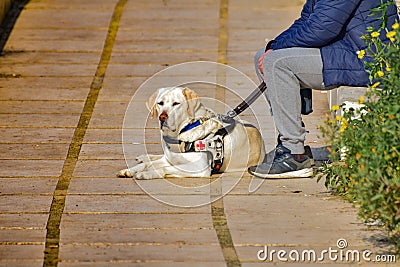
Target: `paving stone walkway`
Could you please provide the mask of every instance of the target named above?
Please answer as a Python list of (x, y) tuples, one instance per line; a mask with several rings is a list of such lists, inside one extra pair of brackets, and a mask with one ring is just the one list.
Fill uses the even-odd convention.
[[(155, 0), (145, 1), (123, 0), (31, 0), (22, 12), (0, 58), (0, 266), (254, 266), (275, 265), (311, 266), (320, 264), (376, 266), (371, 262), (330, 261), (327, 255), (323, 261), (286, 262), (273, 255), (273, 260), (260, 261), (257, 256), (265, 256), (261, 249), (277, 250), (296, 251), (338, 249), (337, 240), (345, 239), (350, 250), (370, 250), (375, 254), (387, 251), (378, 241), (384, 235), (378, 230), (368, 230), (357, 218), (356, 209), (332, 195), (314, 179), (254, 181), (248, 174), (236, 173), (204, 179), (182, 179), (156, 180), (137, 183), (133, 180), (116, 178), (115, 174), (137, 155), (146, 152), (162, 152), (156, 122), (146, 120), (148, 114), (143, 101), (159, 86), (190, 81), (206, 81), (189, 85), (217, 109), (227, 109), (212, 98), (233, 106), (251, 91), (256, 80), (252, 63), (255, 52), (264, 45), (264, 39), (273, 37), (288, 26), (299, 14), (302, 4), (301, 0), (255, 1), (233, 0)], [(310, 132), (307, 141), (311, 146), (321, 146), (322, 142), (317, 137), (317, 125), (321, 124), (328, 106), (326, 94), (314, 92), (314, 113), (304, 119)], [(256, 115), (248, 110), (242, 118), (255, 122), (258, 118), (269, 148), (275, 139), (272, 121), (264, 100), (260, 99), (252, 108)], [(170, 69), (149, 80), (156, 73), (174, 65), (193, 61), (208, 61), (229, 65), (243, 72), (250, 80), (231, 69), (199, 63)], [(235, 88), (236, 93), (215, 85), (211, 81)], [(190, 207), (193, 203), (206, 203), (216, 199), (212, 204)], [(255, 192), (249, 193), (249, 185), (260, 185)], [(152, 192), (150, 197), (142, 188)], [(233, 187), (229, 194), (219, 198)], [(129, 115), (124, 124), (126, 110)]]

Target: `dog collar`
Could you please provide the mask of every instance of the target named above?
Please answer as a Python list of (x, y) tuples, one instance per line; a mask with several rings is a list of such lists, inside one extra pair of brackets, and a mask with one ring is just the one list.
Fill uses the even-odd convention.
[(198, 120), (185, 126), (179, 133), (180, 134), (181, 134), (194, 128), (200, 125), (201, 124), (200, 120)]

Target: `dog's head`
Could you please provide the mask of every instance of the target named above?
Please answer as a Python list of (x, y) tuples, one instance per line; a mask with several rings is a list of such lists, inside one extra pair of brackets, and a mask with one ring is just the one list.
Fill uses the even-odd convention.
[(160, 122), (160, 126), (162, 131), (168, 130), (174, 133), (178, 134), (179, 130), (185, 126), (184, 124), (194, 118), (196, 112), (201, 105), (199, 96), (193, 91), (187, 88), (178, 87), (159, 88), (148, 100), (146, 104), (151, 113), (151, 117), (153, 118), (157, 116)]

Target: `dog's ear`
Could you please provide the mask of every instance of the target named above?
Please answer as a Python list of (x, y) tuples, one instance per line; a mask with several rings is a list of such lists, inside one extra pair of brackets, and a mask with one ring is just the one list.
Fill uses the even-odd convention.
[(199, 107), (200, 105), (200, 98), (198, 94), (188, 88), (184, 88), (183, 91), (182, 90), (184, 96), (187, 101), (188, 105), (188, 114), (194, 118), (195, 112)]
[(159, 90), (158, 90), (150, 96), (146, 103), (146, 106), (150, 113), (151, 118), (153, 118), (157, 115), (157, 111), (155, 103), (157, 96), (158, 98)]

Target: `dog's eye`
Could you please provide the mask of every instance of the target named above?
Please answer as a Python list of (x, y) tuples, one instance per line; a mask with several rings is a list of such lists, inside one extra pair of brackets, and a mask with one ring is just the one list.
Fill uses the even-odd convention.
[(163, 106), (165, 104), (163, 103), (165, 102), (161, 101), (157, 103), (158, 105)]
[(175, 102), (174, 101), (173, 106), (176, 106), (180, 104), (181, 103)]

